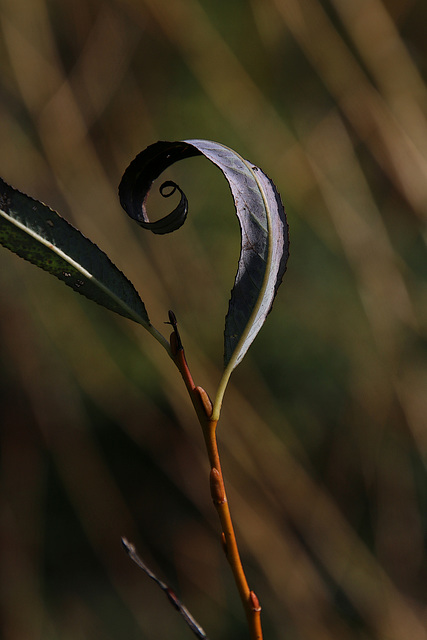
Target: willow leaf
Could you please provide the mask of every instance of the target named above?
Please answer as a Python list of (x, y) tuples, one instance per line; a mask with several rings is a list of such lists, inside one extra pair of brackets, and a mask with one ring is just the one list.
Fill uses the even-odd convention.
[[(187, 199), (180, 189), (181, 201), (172, 213), (156, 223), (150, 223), (146, 209), (146, 200), (152, 183), (168, 167), (178, 160), (202, 154), (220, 169), (229, 183), (241, 229), (241, 250), (236, 278), (231, 294), (224, 332), (224, 359), (225, 369), (215, 405), (219, 407), (229, 377), (232, 371), (242, 359), (266, 319), (285, 271), (288, 255), (288, 229), (285, 212), (278, 193), (272, 181), (258, 168), (224, 145), (206, 140), (188, 140), (179, 142), (161, 141), (149, 146), (136, 157), (126, 170), (119, 188), (120, 201), (126, 212), (142, 226), (156, 233), (166, 233), (176, 230), (184, 223), (188, 209)], [(164, 183), (160, 189), (163, 194), (164, 187), (171, 183)]]
[(99, 304), (125, 317), (140, 323), (153, 333), (153, 328), (150, 323), (145, 307), (138, 294), (131, 283), (100, 249), (54, 211), (42, 203), (16, 190), (0, 179), (0, 243), (18, 255), (55, 276), (76, 291)]
[(285, 271), (288, 257), (288, 228), (284, 209), (279, 195), (272, 181), (256, 166), (245, 160), (234, 151), (220, 144), (201, 140), (188, 140), (192, 144), (221, 169), (230, 186), (241, 231), (241, 250), (235, 282), (231, 294), (224, 332), (224, 361), (226, 369), (234, 369), (241, 361), (263, 324), (269, 312)]

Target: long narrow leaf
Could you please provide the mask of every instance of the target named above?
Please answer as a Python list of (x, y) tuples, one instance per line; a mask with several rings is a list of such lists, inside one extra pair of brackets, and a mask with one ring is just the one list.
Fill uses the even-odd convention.
[(288, 227), (284, 210), (280, 197), (273, 183), (260, 169), (244, 159), (234, 151), (222, 145), (202, 140), (188, 140), (209, 159), (220, 168), (227, 179), (234, 199), (235, 207), (241, 230), (241, 250), (237, 273), (231, 295), (225, 327), (224, 361), (226, 368), (234, 369), (244, 356), (263, 324), (269, 312), (285, 271), (288, 257)]
[(176, 230), (184, 223), (188, 208), (187, 200), (180, 189), (181, 199), (177, 209), (157, 223), (150, 223), (145, 207), (147, 195), (153, 182), (168, 167), (178, 160), (202, 154), (218, 167), (227, 179), (234, 199), (235, 207), (241, 230), (241, 250), (237, 272), (226, 318), (224, 336), (224, 361), (225, 369), (214, 407), (214, 415), (218, 413), (229, 377), (232, 371), (242, 359), (266, 319), (286, 269), (289, 242), (287, 220), (280, 197), (272, 181), (257, 167), (226, 146), (206, 140), (188, 140), (179, 142), (157, 142), (141, 152), (127, 168), (119, 188), (120, 201), (126, 212), (143, 227), (158, 233), (157, 225), (163, 234)]
[(125, 317), (140, 323), (152, 332), (152, 328), (144, 305), (135, 289), (130, 282), (98, 247), (54, 211), (42, 203), (16, 190), (0, 179), (0, 243), (21, 257), (54, 275), (77, 292), (105, 307)]

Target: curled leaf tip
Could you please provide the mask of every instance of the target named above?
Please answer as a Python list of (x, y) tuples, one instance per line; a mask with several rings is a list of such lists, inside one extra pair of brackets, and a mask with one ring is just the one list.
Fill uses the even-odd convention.
[(126, 170), (119, 185), (119, 199), (124, 210), (143, 228), (151, 231), (156, 234), (164, 234), (172, 232), (180, 228), (185, 222), (188, 211), (188, 201), (184, 193), (176, 183), (170, 180), (163, 182), (159, 189), (161, 195), (166, 198), (171, 197), (177, 190), (180, 195), (180, 201), (174, 210), (166, 216), (156, 221), (151, 222), (148, 215), (146, 205), (147, 197), (154, 181), (159, 177), (164, 170), (180, 159), (193, 156), (198, 154), (197, 150), (191, 148), (188, 144), (160, 141), (149, 146), (135, 157)]
[(261, 169), (224, 145), (206, 140), (191, 139), (177, 142), (161, 141), (149, 146), (136, 157), (126, 170), (119, 188), (120, 201), (125, 211), (143, 227), (157, 233), (167, 233), (178, 228), (184, 223), (188, 209), (188, 202), (180, 187), (171, 181), (164, 182), (159, 190), (167, 198), (178, 189), (181, 197), (180, 202), (174, 211), (160, 220), (152, 223), (148, 219), (145, 206), (147, 196), (151, 186), (161, 173), (176, 161), (202, 154), (221, 170), (228, 182), (233, 197), (241, 231), (241, 249), (237, 272), (229, 303), (224, 335), (224, 388), (231, 372), (242, 359), (262, 326), (270, 310), (286, 269), (289, 242), (286, 216), (278, 191), (273, 183)]

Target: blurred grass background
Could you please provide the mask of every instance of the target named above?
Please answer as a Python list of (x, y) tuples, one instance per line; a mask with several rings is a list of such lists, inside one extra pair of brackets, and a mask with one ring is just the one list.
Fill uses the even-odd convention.
[[(423, 640), (427, 638), (427, 334), (427, 87), (427, 5), (420, 0), (235, 0), (230, 3), (195, 0), (0, 0), (0, 170), (5, 181), (52, 206), (98, 244), (134, 283), (160, 331), (170, 308), (175, 310), (195, 380), (213, 394), (221, 371), (223, 323), (239, 253), (239, 234), (227, 185), (215, 167), (197, 157), (172, 169), (190, 199), (190, 215), (184, 228), (169, 237), (150, 237), (127, 218), (118, 203), (117, 186), (128, 163), (142, 148), (159, 139), (209, 138), (224, 143), (263, 168), (275, 180), (287, 210), (291, 234), (291, 259), (272, 314), (234, 378), (226, 396), (219, 434), (232, 505), (248, 579), (262, 602), (265, 639), (308, 640)], [(90, 640), (189, 638), (191, 633), (149, 579), (133, 567), (119, 545), (122, 534), (134, 541), (147, 563), (176, 590), (211, 638), (247, 638), (243, 613), (218, 541), (219, 529), (209, 495), (202, 438), (180, 378), (158, 344), (139, 327), (92, 304), (4, 249), (0, 251), (1, 454), (0, 485), (0, 612), (3, 640)]]

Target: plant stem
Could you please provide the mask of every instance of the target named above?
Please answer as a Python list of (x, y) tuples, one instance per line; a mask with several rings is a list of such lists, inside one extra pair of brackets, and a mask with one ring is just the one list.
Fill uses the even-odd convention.
[(200, 426), (202, 426), (211, 467), (210, 481), (212, 498), (222, 526), (222, 535), (226, 556), (230, 565), (246, 614), (251, 635), (251, 640), (262, 640), (262, 633), (260, 616), (261, 608), (254, 592), (250, 590), (242, 564), (233, 525), (221, 467), (216, 434), (217, 420), (209, 420)]
[(210, 485), (212, 498), (219, 517), (222, 529), (222, 540), (227, 559), (230, 565), (247, 618), (251, 640), (263, 640), (260, 616), (261, 608), (257, 597), (254, 592), (250, 590), (241, 561), (233, 525), (222, 472), (216, 434), (218, 419), (214, 419), (212, 415), (212, 404), (206, 392), (200, 387), (195, 385), (188, 366), (175, 321), (173, 324), (174, 331), (171, 335), (171, 350), (174, 361), (184, 381), (202, 428), (211, 468), (210, 475)]

